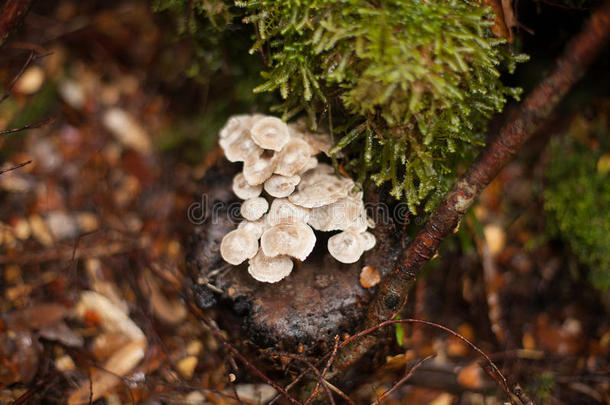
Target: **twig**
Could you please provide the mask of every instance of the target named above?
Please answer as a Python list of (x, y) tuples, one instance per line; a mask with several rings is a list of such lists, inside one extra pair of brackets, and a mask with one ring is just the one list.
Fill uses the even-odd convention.
[(34, 51), (30, 51), (30, 52), (26, 61), (22, 66), (20, 70), (15, 76), (12, 80), (7, 89), (3, 95), (0, 99), (0, 104), (10, 96), (11, 91), (20, 78), (31, 63), (33, 61), (35, 53)]
[[(323, 371), (319, 377), (319, 380), (316, 385), (314, 389), (307, 400), (305, 401), (304, 405), (308, 405), (314, 398), (317, 395), (321, 382), (329, 370), (336, 356), (339, 345), (339, 335), (335, 335), (334, 344), (333, 349), (330, 355), (326, 365)], [(315, 373), (318, 374), (317, 370), (314, 366)]]
[[(570, 41), (551, 72), (521, 104), (516, 112), (500, 132), (496, 140), (486, 148), (476, 161), (458, 181), (437, 208), (423, 228), (405, 250), (395, 269), (384, 278), (376, 295), (369, 306), (365, 320), (365, 326), (373, 326), (389, 318), (397, 311), (422, 268), (435, 254), (441, 242), (456, 226), (461, 218), (480, 193), (510, 160), (530, 137), (538, 126), (546, 119), (574, 84), (583, 76), (585, 71), (601, 50), (610, 32), (610, 1), (606, 1), (603, 6), (593, 13), (583, 30)], [(344, 371), (357, 361), (379, 340), (373, 336), (359, 342), (341, 353), (335, 364), (335, 374)]]
[(21, 127), (17, 128), (13, 128), (5, 130), (0, 130), (0, 135), (4, 135), (14, 133), (20, 132), (25, 130), (38, 128), (46, 125), (55, 121), (57, 119), (54, 117), (53, 117), (34, 123), (31, 124), (27, 124)]
[(435, 356), (433, 355), (429, 355), (415, 364), (413, 367), (411, 367), (404, 377), (403, 377), (389, 389), (382, 394), (376, 401), (371, 404), (373, 405), (380, 405), (382, 401), (390, 395), (397, 389), (406, 382), (421, 365), (426, 361)]
[(324, 380), (325, 385), (338, 395), (348, 402), (351, 405), (355, 405), (354, 401), (341, 390), (326, 380)]
[(524, 391), (523, 390), (519, 384), (515, 384), (512, 390), (512, 391), (523, 404), (524, 405), (534, 405), (533, 401), (531, 399), (528, 394)]
[(434, 322), (416, 319), (397, 319), (392, 320), (388, 320), (366, 329), (350, 337), (341, 343), (340, 348), (344, 347), (353, 341), (366, 335), (370, 334), (383, 327), (394, 324), (401, 323), (417, 323), (432, 326), (442, 330), (456, 337), (465, 343), (482, 357), (484, 358), (489, 366), (493, 371), (503, 389), (508, 393), (510, 393), (510, 391), (507, 380), (500, 370), (490, 358), (479, 348), (462, 335), (444, 326)]
[(315, 374), (318, 380), (316, 387), (307, 399), (304, 404), (305, 405), (309, 404), (315, 397), (318, 392), (318, 388), (321, 384), (325, 391), (330, 404), (335, 405), (334, 397), (332, 395), (326, 381), (323, 376), (313, 364), (307, 360), (303, 360), (314, 374)]
[(236, 348), (225, 339), (220, 330), (213, 322), (208, 321), (204, 315), (200, 311), (192, 302), (191, 300), (187, 300), (188, 304), (187, 306), (191, 313), (213, 333), (222, 343), (226, 350), (230, 352), (243, 364), (260, 378), (275, 389), (293, 404), (298, 405), (304, 405), (299, 401), (297, 400), (255, 366), (247, 360), (247, 358), (240, 353)]
[(15, 166), (4, 169), (0, 169), (0, 175), (20, 168), (29, 164), (33, 161), (32, 160), (28, 160), (30, 161), (23, 162), (16, 165)]

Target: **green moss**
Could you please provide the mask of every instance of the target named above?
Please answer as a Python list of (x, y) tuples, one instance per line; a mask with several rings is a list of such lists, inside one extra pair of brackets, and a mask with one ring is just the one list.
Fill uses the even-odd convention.
[[(333, 152), (358, 179), (390, 184), (392, 193), (397, 199), (406, 199), (412, 212), (431, 211), (453, 182), (458, 164), (471, 158), (482, 143), (486, 121), (493, 114), (502, 110), (508, 96), (518, 97), (519, 90), (503, 86), (500, 80), (501, 65), (511, 71), (517, 61), (526, 59), (521, 55), (514, 55), (506, 49), (503, 39), (495, 37), (491, 31), (494, 16), (477, 2), (465, 0), (339, 0), (261, 0), (235, 1), (236, 8), (223, 1), (156, 0), (164, 7), (189, 16), (188, 4), (205, 4), (197, 10), (212, 19), (211, 26), (232, 29), (237, 24), (252, 24), (251, 54), (260, 53), (266, 64), (260, 73), (264, 81), (254, 88), (255, 93), (278, 92), (284, 101), (274, 107), (286, 120), (305, 112), (314, 128), (322, 119), (338, 141)], [(209, 42), (210, 58), (214, 55), (214, 44)], [(226, 25), (214, 22), (220, 18)]]
[(610, 289), (610, 128), (607, 115), (601, 115), (593, 121), (588, 121), (582, 117), (577, 117), (573, 122), (568, 133), (565, 137), (553, 140), (549, 148), (551, 160), (546, 172), (546, 188), (544, 193), (545, 209), (548, 214), (550, 232), (554, 235), (558, 235), (569, 245), (580, 261), (589, 266), (589, 279), (596, 288), (603, 290)]
[(316, 0), (264, 0), (237, 3), (246, 8), (249, 15), (245, 20), (256, 26), (257, 39), (251, 51), (265, 49), (270, 55), (270, 68), (262, 73), (266, 81), (256, 88), (257, 92), (279, 90), (285, 102), (278, 107), (287, 119), (305, 109), (314, 124), (319, 113), (334, 109), (335, 130), (341, 137), (332, 152), (343, 151), (349, 167), (363, 178), (370, 178), (379, 184), (389, 182), (396, 198), (406, 198), (411, 211), (416, 212), (420, 204), (425, 201), (425, 210), (430, 211), (452, 182), (457, 164), (471, 153), (474, 146), (481, 144), (487, 118), (504, 107), (507, 95), (516, 96), (518, 91), (501, 85), (499, 67), (502, 62), (512, 65), (523, 56), (513, 57), (502, 49), (503, 40), (493, 36), (489, 27), (493, 24), (489, 11), (475, 2), (461, 1), (382, 0), (373, 2)]

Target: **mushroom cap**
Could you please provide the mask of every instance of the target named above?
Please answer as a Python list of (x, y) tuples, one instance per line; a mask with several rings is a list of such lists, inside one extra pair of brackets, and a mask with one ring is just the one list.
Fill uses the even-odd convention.
[(332, 142), (330, 136), (327, 134), (316, 133), (309, 131), (307, 124), (303, 121), (298, 121), (297, 123), (289, 124), (292, 136), (300, 137), (308, 143), (312, 150), (312, 154), (317, 154), (321, 152), (330, 157), (329, 151), (332, 146)]
[(243, 173), (247, 183), (251, 185), (259, 185), (263, 183), (272, 175), (277, 163), (277, 153), (270, 156), (263, 154), (262, 155), (254, 156), (245, 161), (243, 169)]
[(223, 259), (227, 262), (233, 265), (238, 265), (247, 259), (254, 257), (258, 250), (258, 239), (254, 234), (246, 232), (244, 229), (236, 229), (226, 234), (222, 240), (220, 248), (220, 252)]
[(367, 251), (371, 249), (375, 246), (376, 242), (376, 238), (375, 237), (372, 233), (368, 232), (363, 232), (359, 234), (359, 237), (361, 242), (361, 246), (364, 251)]
[(250, 221), (255, 221), (259, 219), (268, 211), (269, 205), (266, 199), (262, 197), (256, 197), (254, 198), (248, 199), (243, 202), (240, 209), (241, 215), (246, 219)]
[(282, 255), (271, 257), (266, 256), (261, 249), (249, 262), (248, 273), (256, 280), (261, 282), (274, 283), (279, 281), (287, 276), (291, 273), (293, 267), (293, 263), (290, 257)]
[(273, 257), (280, 255), (286, 255), (297, 258), (302, 261), (306, 259), (313, 249), (315, 244), (316, 238), (312, 228), (301, 222), (296, 222), (292, 223), (281, 223), (273, 226), (264, 232), (261, 238), (261, 248), (266, 256)]
[(335, 175), (325, 174), (321, 174), (311, 177), (303, 184), (304, 178), (298, 186), (298, 190), (288, 197), (290, 201), (297, 205), (309, 208), (321, 207), (332, 203), (348, 195), (349, 191), (354, 187), (354, 182), (350, 179)]
[(234, 137), (241, 134), (242, 131), (248, 130), (251, 125), (251, 120), (252, 116), (245, 114), (241, 114), (230, 117), (226, 124), (220, 131), (219, 135), (220, 139), (224, 139)]
[(264, 184), (264, 188), (266, 192), (270, 195), (274, 197), (281, 198), (289, 196), (295, 189), (297, 184), (300, 182), (300, 176), (296, 175), (292, 176), (272, 175)]
[(237, 229), (245, 231), (245, 232), (253, 234), (256, 238), (258, 240), (261, 236), (264, 231), (269, 228), (269, 226), (266, 221), (264, 217), (256, 221), (247, 221), (247, 220), (240, 222)]
[(339, 262), (348, 264), (357, 262), (360, 258), (363, 252), (361, 239), (358, 233), (351, 231), (344, 231), (330, 237), (327, 244), (329, 253)]
[(332, 166), (325, 163), (319, 163), (308, 170), (301, 175), (301, 185), (305, 186), (313, 184), (319, 176), (324, 175), (328, 175), (335, 174), (335, 170)]
[(265, 218), (266, 222), (268, 226), (273, 226), (281, 223), (308, 222), (309, 218), (310, 210), (293, 204), (287, 198), (277, 198), (272, 201), (269, 211)]
[(259, 156), (263, 153), (263, 150), (255, 144), (251, 138), (247, 129), (243, 129), (220, 139), (219, 143), (222, 148), (227, 159), (232, 162), (251, 160)]
[(262, 190), (262, 185), (250, 185), (246, 180), (243, 173), (239, 172), (233, 179), (232, 187), (233, 191), (238, 198), (245, 200), (257, 197), (259, 196)]
[(357, 220), (364, 209), (363, 201), (355, 196), (349, 196), (340, 199), (335, 202), (325, 206), (311, 209), (308, 224), (317, 230), (327, 232), (337, 230), (345, 230)]
[(268, 149), (276, 151), (280, 151), (289, 140), (290, 136), (289, 130), (287, 124), (280, 119), (272, 116), (268, 116), (263, 118), (257, 119), (250, 129), (250, 133), (253, 141), (259, 146), (264, 149)]
[(281, 175), (288, 176), (292, 176), (299, 173), (302, 173), (307, 165), (311, 163), (310, 158), (313, 154), (313, 151), (307, 142), (300, 138), (292, 137), (279, 153), (278, 162), (274, 172)]
[(314, 157), (310, 157), (305, 165), (301, 170), (303, 173), (315, 168), (317, 165), (318, 167), (318, 159)]

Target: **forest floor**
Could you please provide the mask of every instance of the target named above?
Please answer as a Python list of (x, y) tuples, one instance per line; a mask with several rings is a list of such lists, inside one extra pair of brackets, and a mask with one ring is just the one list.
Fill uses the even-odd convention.
[[(9, 43), (0, 64), (3, 87), (20, 75), (9, 96), (0, 105), (0, 130), (41, 123), (39, 127), (0, 136), (3, 170), (27, 163), (0, 176), (0, 403), (89, 403), (98, 400), (108, 404), (135, 403), (204, 404), (261, 403), (276, 395), (276, 390), (227, 353), (224, 337), (201, 322), (198, 312), (183, 299), (186, 246), (193, 227), (186, 214), (198, 194), (198, 182), (217, 155), (213, 148), (191, 150), (191, 133), (200, 127), (185, 118), (178, 89), (164, 86), (159, 61), (163, 44), (161, 28), (146, 2), (119, 2), (115, 7), (93, 9), (71, 2), (59, 2), (44, 13), (33, 9), (16, 41)], [(461, 224), (459, 232), (447, 240), (416, 286), (403, 317), (431, 321), (454, 330), (485, 352), (511, 382), (519, 382), (537, 404), (610, 404), (610, 296), (589, 287), (583, 269), (562, 243), (546, 236), (542, 197), (546, 139), (538, 139), (490, 185)], [(460, 339), (437, 328), (416, 324), (389, 327), (386, 341), (372, 358), (377, 367), (361, 377), (348, 394), (355, 403), (372, 403), (419, 361), (430, 356), (383, 404), (501, 404), (510, 400), (482, 368), (482, 358)], [(285, 379), (273, 377), (283, 387), (305, 366), (296, 360), (283, 357)], [(222, 318), (225, 307), (207, 310), (206, 319)], [(201, 151), (198, 163), (190, 158)]]

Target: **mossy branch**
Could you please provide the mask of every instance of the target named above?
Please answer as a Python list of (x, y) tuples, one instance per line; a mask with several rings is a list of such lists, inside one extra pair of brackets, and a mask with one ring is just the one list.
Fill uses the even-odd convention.
[[(399, 311), (406, 301), (407, 293), (424, 265), (432, 258), (442, 241), (458, 224), (460, 219), (481, 192), (510, 160), (512, 159), (538, 126), (546, 119), (570, 89), (583, 75), (600, 51), (610, 35), (610, 1), (606, 1), (604, 5), (593, 14), (584, 29), (569, 42), (561, 57), (557, 61), (555, 67), (524, 101), (509, 121), (501, 130), (496, 140), (485, 149), (478, 159), (458, 181), (436, 209), (424, 227), (404, 251), (395, 269), (388, 274), (382, 281), (377, 294), (369, 306), (364, 326), (372, 326), (390, 318)], [(344, 350), (335, 364), (334, 375), (344, 371), (355, 362), (377, 342), (376, 337), (370, 337)]]

